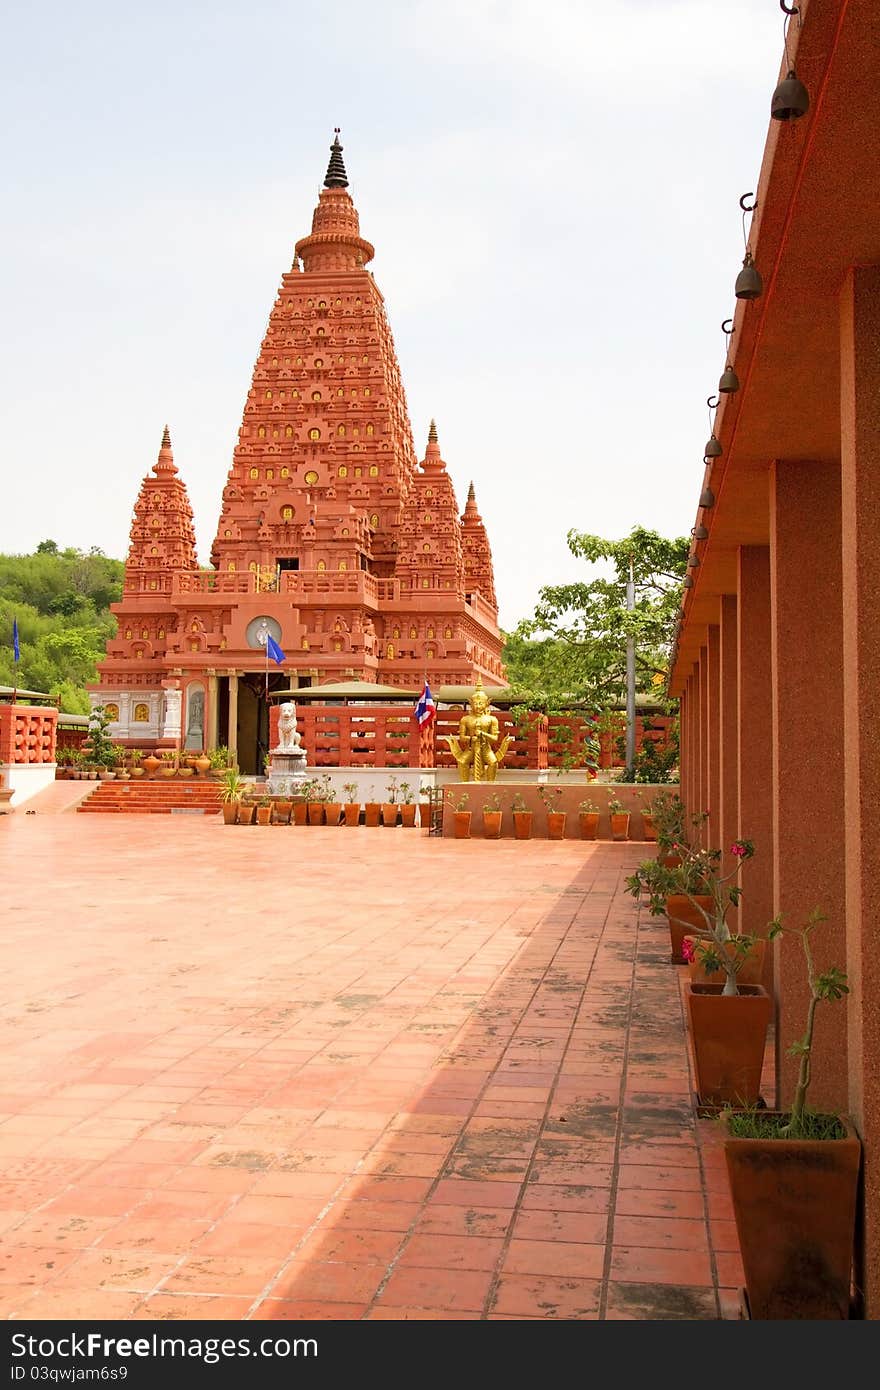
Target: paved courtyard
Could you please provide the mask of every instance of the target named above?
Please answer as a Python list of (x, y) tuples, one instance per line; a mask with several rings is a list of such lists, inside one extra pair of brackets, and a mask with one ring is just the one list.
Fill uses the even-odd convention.
[(710, 1319), (735, 1316), (742, 1275), (715, 1125), (695, 1117), (678, 969), (670, 964), (666, 923), (639, 912), (622, 881), (649, 847), (606, 843), (438, 840), (415, 830), (223, 826), (219, 817), (99, 817), (22, 813), (0, 819), (5, 948), (0, 966), (0, 1309), (6, 1319)]

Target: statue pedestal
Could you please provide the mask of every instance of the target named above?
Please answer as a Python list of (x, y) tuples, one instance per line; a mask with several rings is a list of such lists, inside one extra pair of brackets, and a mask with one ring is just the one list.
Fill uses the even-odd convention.
[(307, 780), (305, 750), (299, 748), (290, 752), (270, 751), (270, 761), (268, 777), (268, 790), (270, 794), (281, 795), (297, 795)]

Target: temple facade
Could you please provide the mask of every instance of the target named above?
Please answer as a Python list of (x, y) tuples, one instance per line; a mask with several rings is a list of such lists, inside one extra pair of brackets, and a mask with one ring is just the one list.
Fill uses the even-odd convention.
[[(375, 248), (361, 236), (337, 133), (309, 235), (297, 242), (292, 267), (283, 277), (253, 374), (207, 570), (197, 564), (191, 505), (174, 461), (167, 427), (156, 463), (142, 485), (135, 507), (116, 637), (109, 641), (91, 699), (110, 708), (112, 737), (123, 743), (208, 748), (227, 743), (244, 771), (258, 771), (268, 744), (267, 692), (352, 679), (404, 688), (483, 682), (487, 688), (504, 684), (491, 551), (472, 485), (462, 514), (431, 422), (424, 459), (417, 461), (402, 380), (381, 292), (367, 267)], [(268, 635), (285, 655), (281, 664), (266, 659)]]

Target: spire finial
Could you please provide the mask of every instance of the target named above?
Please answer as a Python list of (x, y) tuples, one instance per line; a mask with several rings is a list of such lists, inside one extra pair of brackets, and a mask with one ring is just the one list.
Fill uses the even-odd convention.
[(468, 502), (475, 502), (475, 490), (473, 481), (471, 481), (469, 485), (468, 494)]
[(170, 448), (171, 446), (170, 434), (168, 425), (166, 424), (164, 428), (161, 447), (166, 448)]
[(334, 140), (330, 148), (331, 154), (324, 182), (324, 188), (348, 188), (348, 180), (342, 156), (343, 147), (339, 140), (340, 130), (337, 126), (334, 130)]
[(428, 443), (438, 443), (438, 438), (437, 429), (435, 420), (432, 418), (430, 422), (428, 437)]

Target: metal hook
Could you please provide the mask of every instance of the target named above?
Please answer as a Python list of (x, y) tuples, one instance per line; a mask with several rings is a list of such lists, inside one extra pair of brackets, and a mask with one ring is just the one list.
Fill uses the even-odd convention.
[(786, 15), (790, 16), (799, 15), (799, 8), (797, 5), (789, 6), (785, 3), (785, 0), (780, 0), (780, 8)]
[(743, 212), (749, 213), (754, 211), (757, 206), (757, 201), (750, 206), (747, 206), (745, 200), (755, 196), (752, 192), (742, 194), (739, 200), (739, 204)]
[(720, 395), (707, 397), (707, 404), (710, 410), (716, 409), (720, 403)]
[[(729, 318), (724, 320), (721, 325), (723, 333), (728, 336), (732, 334), (734, 330), (733, 325), (734, 321), (733, 318)], [(729, 323), (730, 327), (726, 327)]]

